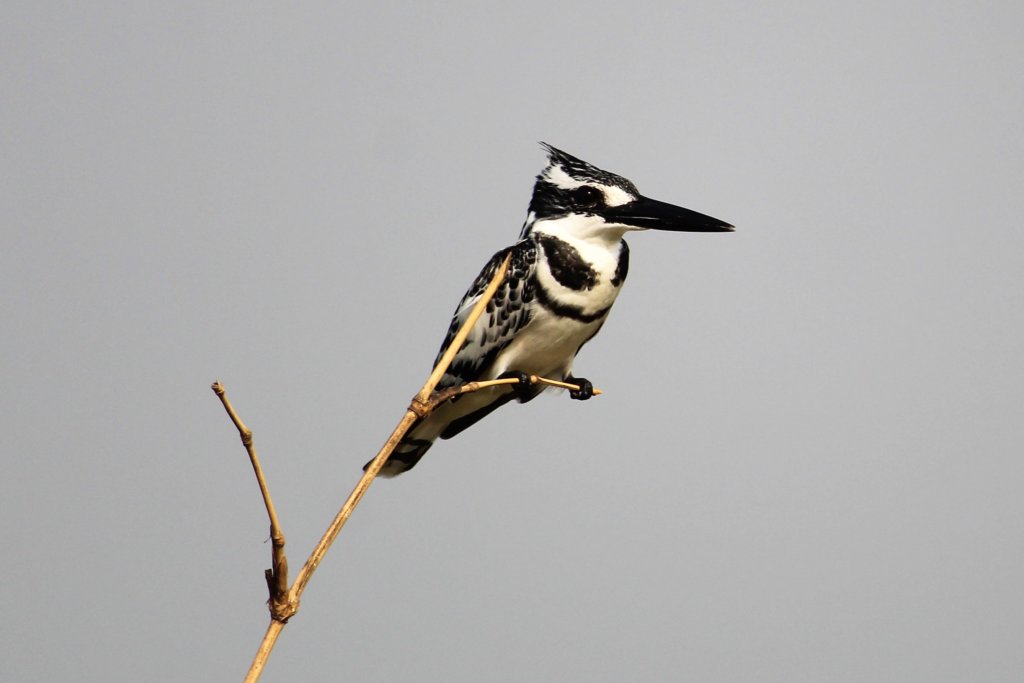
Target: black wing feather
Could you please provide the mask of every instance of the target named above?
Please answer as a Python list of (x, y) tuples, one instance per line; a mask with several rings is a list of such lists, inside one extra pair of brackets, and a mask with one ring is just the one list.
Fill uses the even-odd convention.
[(505, 257), (510, 253), (512, 257), (504, 279), (437, 386), (439, 390), (480, 379), (497, 356), (530, 321), (531, 307), (535, 294), (532, 275), (537, 262), (537, 249), (534, 240), (526, 239), (495, 254), (483, 269), (464, 296), (456, 309), (445, 340), (435, 360), (436, 365), (486, 288)]

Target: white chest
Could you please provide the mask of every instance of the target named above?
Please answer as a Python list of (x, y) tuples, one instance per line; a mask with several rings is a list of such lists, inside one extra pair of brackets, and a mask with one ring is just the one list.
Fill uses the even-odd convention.
[(510, 370), (514, 370), (558, 380), (568, 374), (575, 356), (581, 345), (594, 335), (604, 320), (604, 316), (591, 322), (582, 322), (557, 315), (538, 305), (530, 322), (500, 354), (490, 374), (495, 378)]

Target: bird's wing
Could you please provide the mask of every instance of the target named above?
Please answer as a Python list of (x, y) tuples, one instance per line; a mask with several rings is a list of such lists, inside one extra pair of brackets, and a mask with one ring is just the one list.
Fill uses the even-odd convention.
[(464, 296), (457, 307), (446, 337), (435, 361), (436, 365), (481, 296), (506, 256), (511, 252), (511, 259), (505, 277), (437, 386), (438, 390), (481, 379), (498, 354), (530, 320), (532, 303), (534, 298), (533, 275), (537, 260), (536, 243), (527, 238), (495, 254), (483, 269)]

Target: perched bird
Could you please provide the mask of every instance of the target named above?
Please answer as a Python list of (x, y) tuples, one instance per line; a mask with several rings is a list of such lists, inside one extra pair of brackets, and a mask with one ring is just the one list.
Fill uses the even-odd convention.
[(673, 231), (726, 232), (734, 229), (728, 222), (642, 196), (630, 180), (599, 168), (544, 143), (549, 162), (536, 179), (528, 212), (518, 242), (494, 255), (460, 301), (437, 359), (442, 355), (507, 255), (511, 254), (510, 266), (500, 286), (437, 386), (437, 391), (470, 382), (516, 376), (520, 383), (480, 390), (451, 399), (411, 427), (380, 472), (380, 476), (393, 477), (414, 467), (436, 440), (452, 438), (513, 398), (524, 404), (545, 390), (545, 386), (529, 384), (529, 375), (562, 380), (581, 387), (569, 395), (583, 401), (594, 394), (590, 381), (571, 375), (572, 362), (582, 346), (600, 330), (627, 276), (630, 249), (622, 238), (626, 232), (653, 229)]

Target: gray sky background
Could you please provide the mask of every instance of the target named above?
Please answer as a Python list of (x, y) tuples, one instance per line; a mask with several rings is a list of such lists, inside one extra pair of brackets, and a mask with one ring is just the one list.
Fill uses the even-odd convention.
[(502, 411), (455, 440), (439, 444), (412, 474), (376, 483), (325, 561), (272, 656), (264, 680), (624, 681), (1018, 681), (1024, 679), (1024, 463), (1024, 230), (1024, 4), (1007, 2), (809, 3), (362, 3), (8, 3), (0, 11), (3, 245), (0, 252), (3, 550), (0, 680), (233, 680), (241, 678), (266, 626), (267, 521), (243, 448), (208, 384), (219, 377), (255, 435), (297, 568), (427, 374), (456, 302), (488, 257), (518, 236), (544, 140), (635, 181), (645, 194), (735, 222), (735, 235), (634, 234), (631, 278), (602, 334), (579, 357), (576, 369), (607, 393), (583, 405), (558, 394)]

